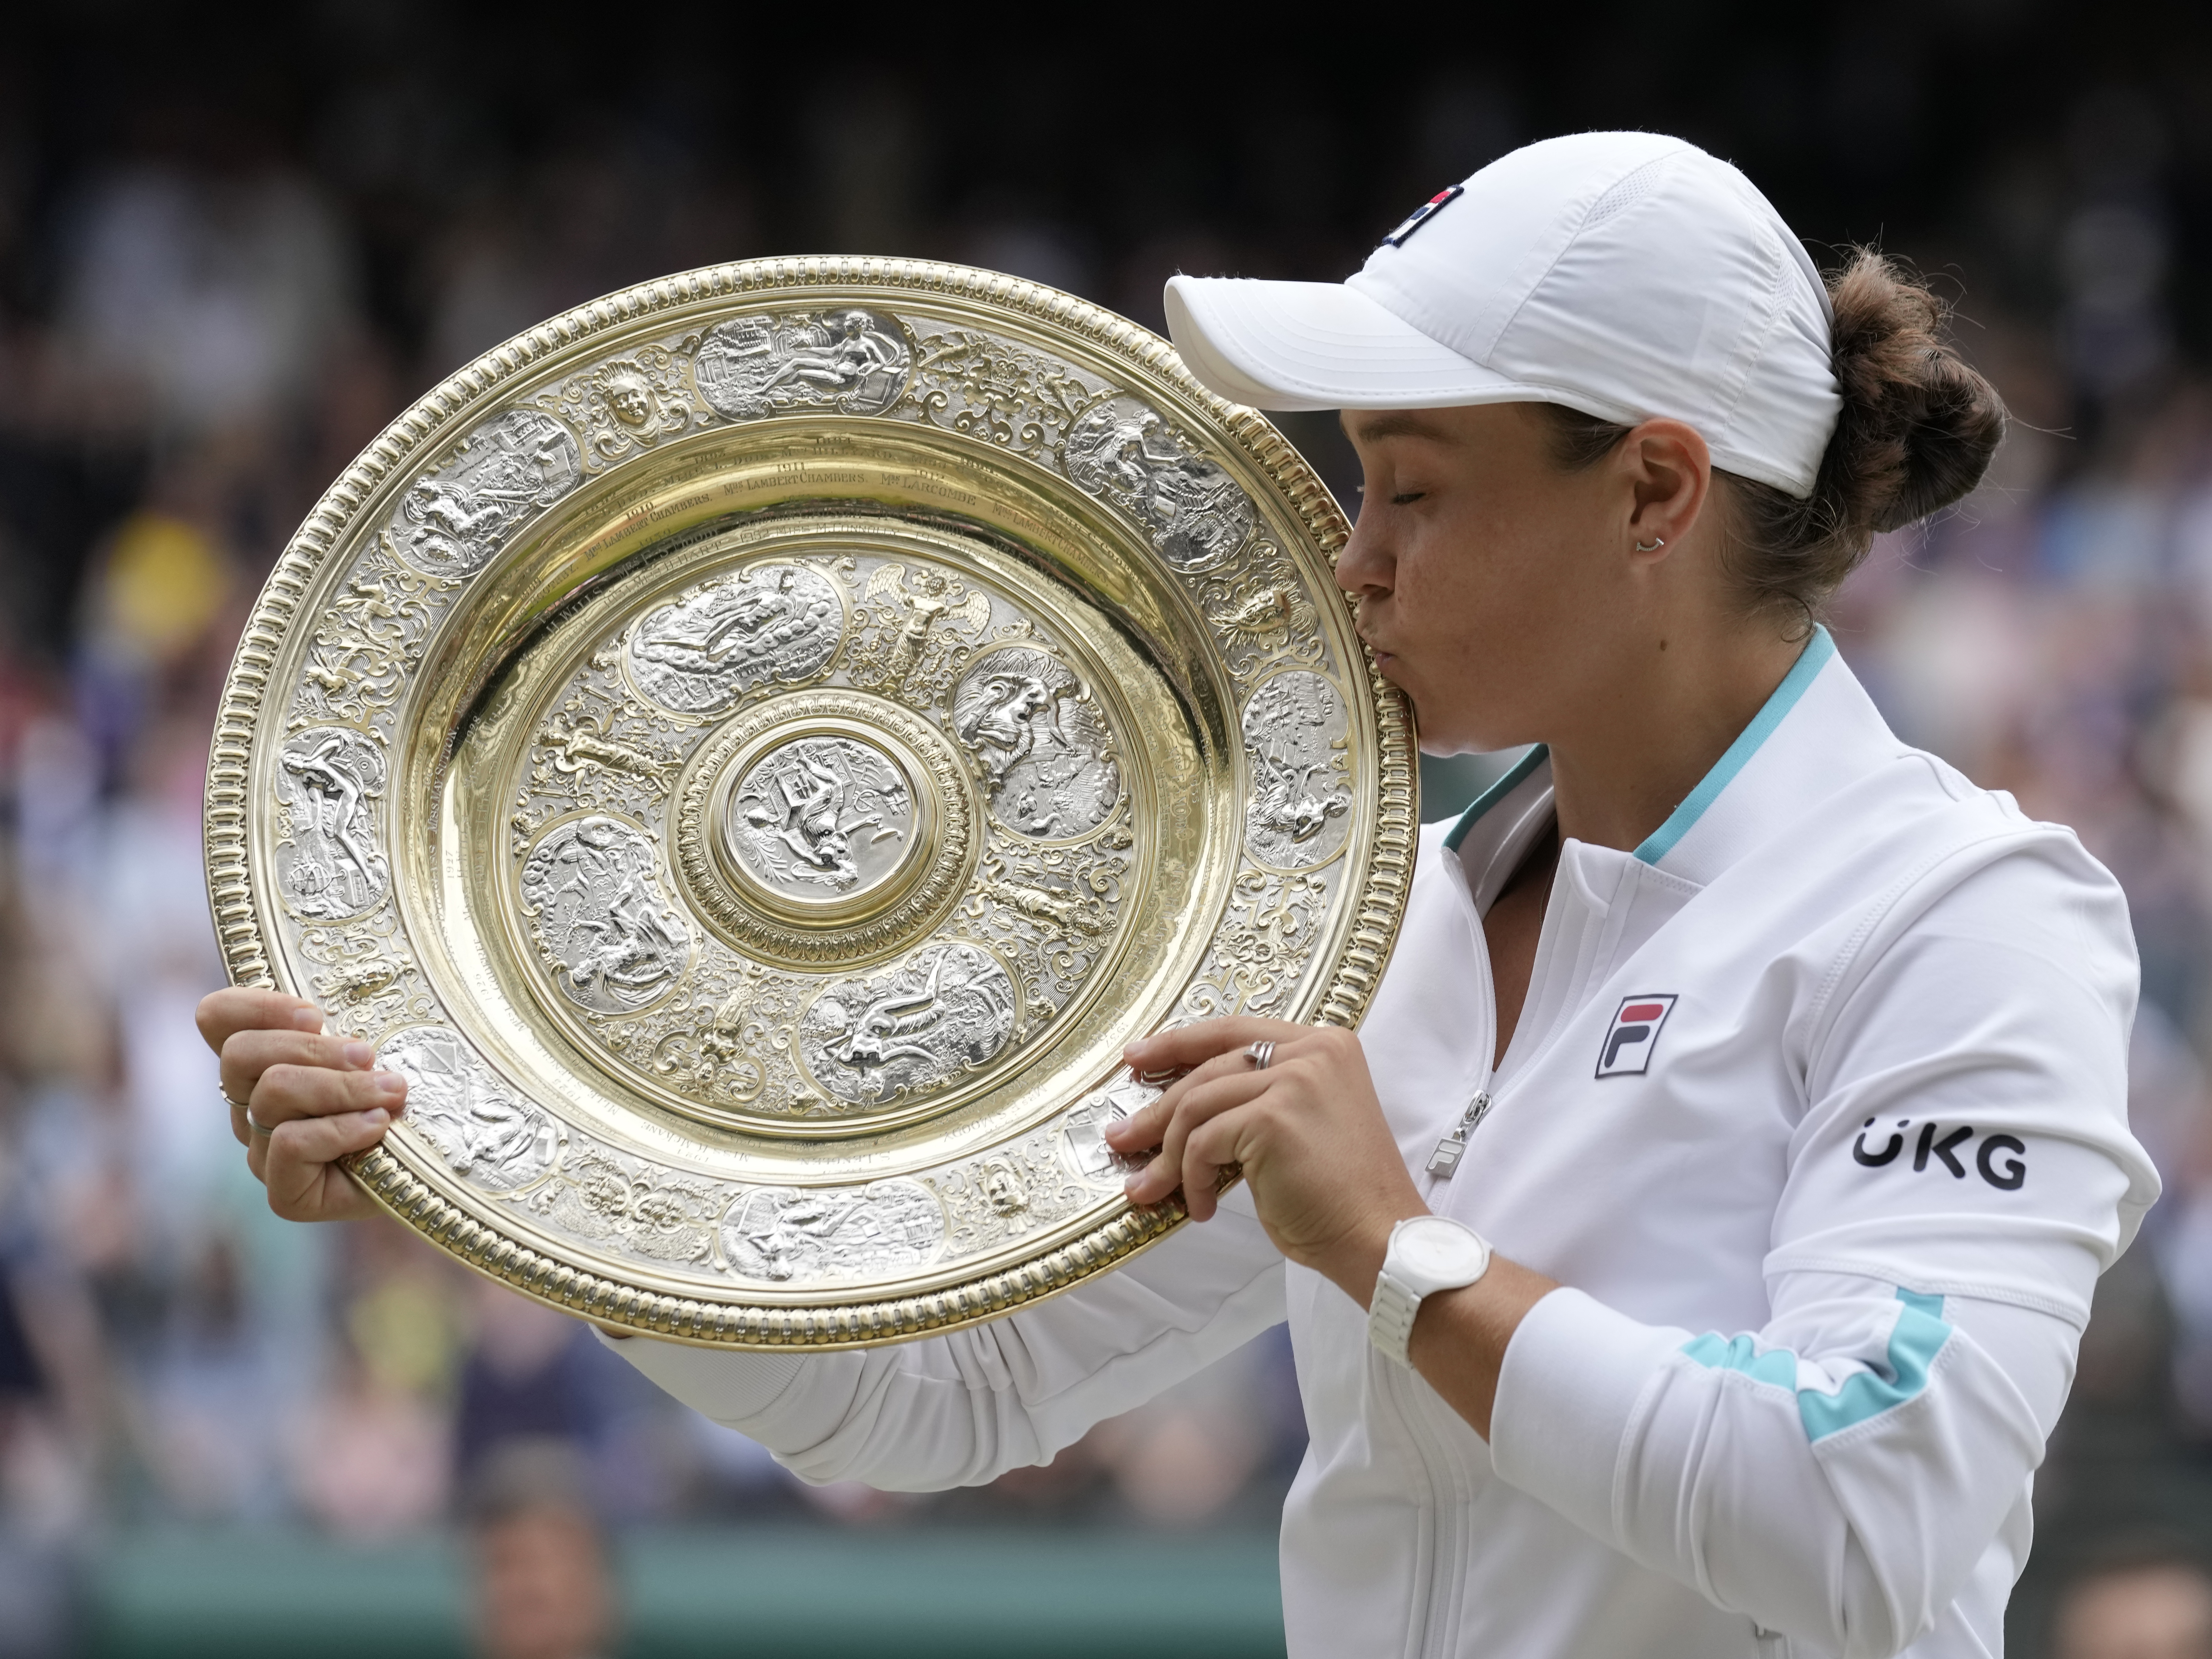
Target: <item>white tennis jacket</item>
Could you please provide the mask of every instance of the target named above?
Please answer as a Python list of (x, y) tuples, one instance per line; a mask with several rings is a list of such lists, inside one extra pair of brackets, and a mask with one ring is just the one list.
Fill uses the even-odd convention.
[[(2075, 839), (1894, 738), (1823, 631), (1709, 778), (1636, 853), (1564, 844), (1521, 1024), (1493, 1076), (1494, 1006), (1480, 917), (1552, 812), (1548, 762), (1536, 750), (1452, 828), (1425, 832), (1403, 933), (1361, 1037), (1389, 1121), (1430, 1207), (1476, 1227), (1507, 1256), (1560, 1280), (1510, 1344), (1488, 1444), (1424, 1382), (1370, 1348), (1360, 1305), (1273, 1249), (1243, 1200), (1095, 1283), (983, 1327), (862, 1355), (737, 1355), (637, 1340), (619, 1349), (668, 1391), (765, 1444), (801, 1477), (916, 1490), (975, 1483), (1048, 1458), (1085, 1431), (1287, 1318), (1311, 1441), (1283, 1519), (1282, 1578), (1290, 1650), (1302, 1659), (1601, 1659), (1607, 1656), (1979, 1656), (2001, 1651), (2003, 1605), (2030, 1547), (2030, 1480), (2067, 1393), (2095, 1278), (2126, 1246), (2158, 1186), (2125, 1121), (2124, 1058), (2138, 974), (2123, 895)], [(1449, 1182), (1421, 1173), (1437, 1142), (1479, 1091), (1495, 1101)]]

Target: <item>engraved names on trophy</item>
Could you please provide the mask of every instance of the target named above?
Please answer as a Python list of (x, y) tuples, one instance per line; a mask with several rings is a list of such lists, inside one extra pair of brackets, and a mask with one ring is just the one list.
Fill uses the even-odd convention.
[(835, 586), (822, 571), (807, 565), (766, 562), (701, 583), (641, 618), (630, 635), (627, 656), (631, 676), (644, 693), (665, 707), (688, 714), (708, 714), (731, 707), (746, 693), (769, 683), (800, 684), (819, 674), (835, 655), (842, 635), (843, 613)]
[(846, 307), (809, 314), (740, 317), (714, 325), (698, 343), (691, 365), (701, 393), (717, 413), (733, 421), (817, 410), (866, 416), (880, 415), (897, 402), (904, 389), (913, 355), (898, 320), (864, 307)]
[(1066, 475), (1081, 489), (1121, 508), (1144, 526), (1157, 553), (1176, 570), (1191, 572), (1210, 567), (1240, 550), (1256, 520), (1251, 499), (1222, 466), (1200, 453), (1173, 430), (1164, 416), (1139, 398), (1124, 394), (1092, 405), (1069, 428), (1061, 453)]
[(503, 1193), (527, 1186), (549, 1172), (559, 1155), (562, 1139), (559, 1126), (545, 1110), (519, 1097), (496, 1078), (458, 1035), (441, 1025), (420, 1025), (403, 1029), (385, 1040), (377, 1062), (408, 1079), (403, 1121), (433, 1146), (455, 1173), (487, 1189)]
[(465, 574), (478, 569), (495, 554), (525, 519), (564, 496), (582, 477), (581, 459), (575, 439), (564, 424), (548, 414), (518, 407), (485, 422), (467, 436), (444, 465), (417, 477), (404, 491), (392, 513), (389, 529), (402, 556), (421, 571), (441, 575)]
[(276, 860), (278, 884), (293, 911), (302, 918), (331, 919), (353, 915), (378, 902), (390, 888), (390, 864), (378, 845), (374, 805), (385, 789), (386, 770), (383, 750), (368, 734), (348, 728), (310, 727), (289, 737), (277, 751), (275, 793), (277, 811)]
[(640, 828), (617, 818), (593, 815), (558, 823), (539, 841), (524, 866), (520, 887), (533, 936), (565, 994), (581, 1006), (601, 1012), (631, 1012), (659, 998), (689, 964), (691, 932), (661, 890), (653, 842)]

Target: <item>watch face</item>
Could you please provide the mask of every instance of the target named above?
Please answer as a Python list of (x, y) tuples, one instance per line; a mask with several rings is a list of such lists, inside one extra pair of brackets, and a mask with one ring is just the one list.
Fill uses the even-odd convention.
[(1423, 1278), (1443, 1284), (1469, 1282), (1485, 1266), (1487, 1253), (1480, 1239), (1460, 1224), (1437, 1217), (1419, 1218), (1404, 1226), (1395, 1240), (1397, 1253), (1407, 1269)]

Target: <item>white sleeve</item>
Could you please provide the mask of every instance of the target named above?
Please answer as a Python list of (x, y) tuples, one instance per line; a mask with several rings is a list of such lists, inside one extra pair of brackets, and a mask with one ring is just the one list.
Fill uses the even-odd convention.
[(1098, 1421), (1134, 1407), (1285, 1319), (1284, 1262), (1261, 1228), (1243, 1188), (1226, 1195), (1214, 1220), (1186, 1225), (1128, 1263), (1032, 1309), (942, 1336), (874, 1350), (805, 1357), (711, 1350), (639, 1338), (611, 1345), (664, 1390), (769, 1448), (784, 1466), (811, 1483), (857, 1480), (885, 1490), (920, 1491), (986, 1483), (1010, 1468), (1045, 1462)]
[(1555, 1291), (1534, 1309), (1509, 1344), (1492, 1420), (1498, 1473), (1635, 1560), (1770, 1628), (1850, 1656), (1896, 1654), (1935, 1624), (1996, 1543), (2025, 1559), (2028, 1483), (2064, 1401), (2095, 1278), (2123, 1249), (2157, 1190), (2155, 1175), (2125, 1128), (2125, 1050), (2136, 980), (2131, 935), (2116, 887), (2085, 856), (2047, 847), (1979, 872), (1909, 917), (1890, 916), (1792, 1042), (1803, 1063), (1808, 1106), (1793, 1133), (1766, 1269), (1771, 1317), (1759, 1331), (1727, 1334), (1639, 1323), (1571, 1289)]

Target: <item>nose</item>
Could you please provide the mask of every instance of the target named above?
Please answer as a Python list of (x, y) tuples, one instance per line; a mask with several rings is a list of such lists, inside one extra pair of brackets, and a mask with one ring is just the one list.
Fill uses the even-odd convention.
[(1395, 568), (1395, 557), (1390, 552), (1386, 531), (1387, 511), (1362, 508), (1354, 522), (1352, 534), (1339, 554), (1334, 579), (1340, 588), (1358, 599), (1377, 597), (1390, 592)]

